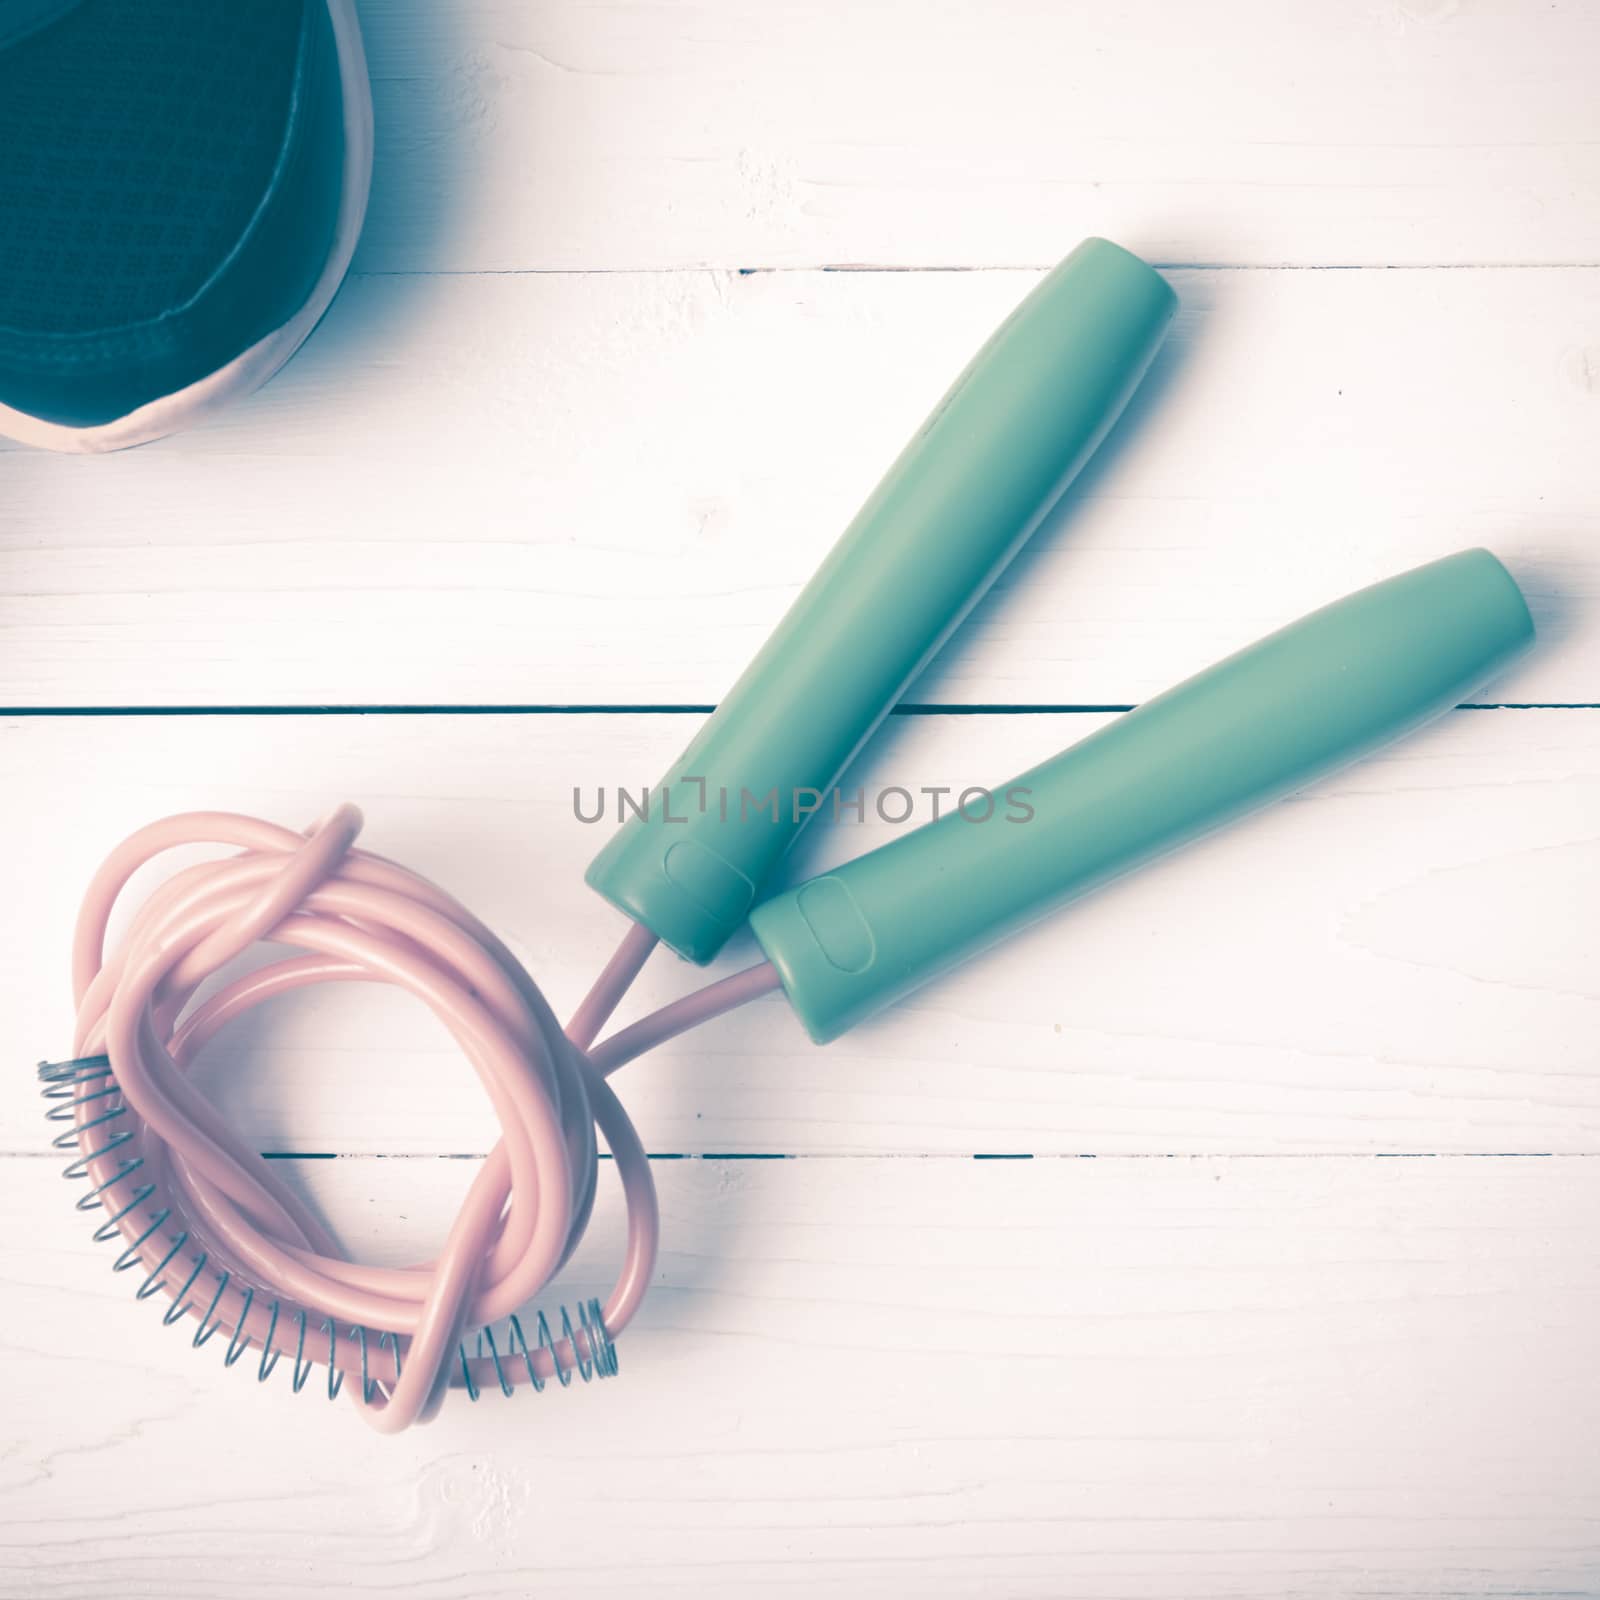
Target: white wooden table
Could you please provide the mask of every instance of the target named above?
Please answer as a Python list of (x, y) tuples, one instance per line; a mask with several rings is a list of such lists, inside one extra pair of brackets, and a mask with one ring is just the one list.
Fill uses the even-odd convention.
[[(0, 1375), (0, 1592), (13, 1597), (696, 1595), (1187, 1596), (1600, 1594), (1600, 621), (1600, 9), (1590, 0), (1214, 0), (654, 0), (369, 0), (363, 8), (381, 115), (377, 191), (357, 270), (315, 340), (271, 387), (206, 430), (109, 460), (0, 452), (6, 893)], [(166, 811), (220, 805), (302, 824), (345, 796), (365, 806), (371, 844), (445, 882), (501, 929), (564, 1010), (620, 930), (580, 881), (599, 834), (572, 817), (572, 786), (651, 782), (745, 661), (956, 368), (1042, 269), (1091, 231), (1119, 239), (1168, 271), (1183, 300), (1172, 341), (1112, 444), (871, 749), (863, 782), (987, 782), (1022, 768), (1195, 667), (1338, 594), (1454, 548), (1489, 543), (1534, 603), (1542, 644), (1477, 707), (1078, 908), (822, 1052), (773, 997), (632, 1068), (618, 1081), (658, 1161), (666, 1251), (617, 1381), (581, 1392), (451, 1405), (434, 1426), (382, 1440), (349, 1412), (199, 1353), (112, 1273), (48, 1156), (31, 1063), (68, 1046), (68, 923), (92, 864), (123, 833)], [(285, 1003), (248, 1028), (214, 1091), (370, 1259), (413, 1260), (436, 1244), (492, 1127), (464, 1063), (396, 997), (362, 991)], [(619, 1240), (611, 1192), (565, 1288), (600, 1290)], [(798, 870), (872, 844), (871, 825), (818, 833)], [(640, 1002), (677, 992), (684, 973), (658, 957)]]

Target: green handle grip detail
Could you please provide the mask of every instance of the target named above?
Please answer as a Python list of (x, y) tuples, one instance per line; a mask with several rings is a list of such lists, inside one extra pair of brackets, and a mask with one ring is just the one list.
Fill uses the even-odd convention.
[[(1088, 889), (1309, 782), (1450, 708), (1532, 642), (1533, 624), (1517, 585), (1492, 553), (1471, 549), (1402, 574), (1329, 605), (1199, 674), (1018, 778), (1008, 792), (1029, 791), (1013, 809), (997, 789), (995, 815), (977, 822), (955, 813), (765, 902), (751, 914), (753, 929), (811, 1037), (823, 1044), (894, 1000)], [(1031, 820), (1007, 821), (1031, 806)]]
[(1166, 281), (1137, 258), (1105, 240), (1090, 239), (1047, 276), (988, 341), (899, 458), (764, 646), (651, 798), (646, 815), (632, 818), (609, 840), (586, 874), (589, 885), (682, 954), (708, 962), (746, 918), (763, 885), (806, 820), (807, 796), (828, 791), (859, 747), (1043, 519), (1122, 410), (1163, 338), (1177, 301)]

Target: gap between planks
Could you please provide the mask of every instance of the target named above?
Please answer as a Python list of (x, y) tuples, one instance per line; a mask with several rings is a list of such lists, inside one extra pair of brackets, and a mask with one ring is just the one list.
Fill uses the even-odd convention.
[[(810, 263), (739, 265), (708, 260), (691, 265), (429, 269), (362, 269), (351, 273), (352, 278), (395, 278), (399, 279), (635, 276), (669, 276), (696, 272), (728, 273), (749, 276), (815, 273), (949, 274), (1047, 271), (1057, 264), (1056, 258), (1002, 263), (962, 264), (916, 264), (820, 262)], [(1581, 260), (1434, 262), (1423, 263), (1382, 261), (1298, 263), (1285, 261), (1241, 264), (1197, 261), (1166, 261), (1151, 259), (1147, 264), (1159, 272), (1253, 273), (1264, 272), (1368, 272), (1433, 273), (1451, 271), (1506, 272), (1600, 269), (1600, 261)]]
[[(1600, 1156), (1600, 1150), (1555, 1151), (1497, 1150), (1467, 1151), (1365, 1151), (1351, 1148), (1347, 1150), (1283, 1152), (1237, 1150), (1134, 1152), (881, 1151), (707, 1152), (646, 1152), (650, 1162), (699, 1161), (709, 1163), (793, 1161), (886, 1161), (1001, 1162), (1016, 1161), (1067, 1162), (1162, 1162), (1189, 1163), (1218, 1161), (1291, 1162), (1316, 1161), (1588, 1161)], [(480, 1161), (487, 1157), (487, 1151), (441, 1152), (407, 1151), (260, 1151), (263, 1160), (293, 1162), (356, 1161)], [(0, 1150), (0, 1160), (48, 1160), (62, 1153), (46, 1147), (37, 1149)], [(606, 1163), (613, 1159), (609, 1152), (601, 1152), (597, 1159)]]
[[(715, 704), (625, 703), (581, 704), (437, 704), (261, 705), (77, 706), (0, 707), (0, 717), (346, 716), (456, 716), (711, 715), (717, 708)], [(1133, 703), (991, 704), (935, 703), (897, 705), (889, 709), (890, 716), (1002, 716), (1119, 714), (1137, 709)], [(1450, 709), (1460, 711), (1600, 709), (1600, 702), (1552, 701), (1463, 702)]]

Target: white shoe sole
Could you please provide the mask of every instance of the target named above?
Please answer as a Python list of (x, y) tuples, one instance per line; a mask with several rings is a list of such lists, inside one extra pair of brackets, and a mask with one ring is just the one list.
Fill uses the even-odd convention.
[(315, 327), (333, 299), (349, 267), (366, 212), (373, 164), (373, 112), (370, 87), (354, 0), (326, 0), (336, 43), (344, 111), (344, 170), (339, 208), (331, 251), (308, 298), (288, 322), (275, 329), (223, 367), (169, 395), (159, 397), (110, 422), (83, 427), (58, 424), (0, 405), (0, 435), (25, 445), (72, 453), (101, 453), (134, 447), (186, 429), (266, 382), (289, 360)]

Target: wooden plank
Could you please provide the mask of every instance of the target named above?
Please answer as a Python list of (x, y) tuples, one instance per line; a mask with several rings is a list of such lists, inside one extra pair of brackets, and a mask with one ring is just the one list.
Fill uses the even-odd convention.
[(1591, 69), (1600, 49), (1600, 20), (1587, 0), (1523, 1), (1390, 0), (1356, 9), (1335, 0), (1284, 6), (1258, 0), (1189, 7), (1139, 0), (1110, 9), (1086, 0), (1008, 0), (933, 5), (902, 0), (705, 0), (608, 5), (584, 0), (470, 0), (448, 6), (362, 0), (378, 103), (378, 181), (362, 260), (384, 270), (803, 265), (1046, 265), (1074, 235), (1104, 231), (1169, 263), (1468, 263), (1600, 261), (1600, 215), (1581, 199), (1600, 183)]
[[(0, 1591), (10, 1597), (124, 1595), (188, 1597), (341, 1590), (419, 1597), (742, 1593), (776, 1582), (824, 1595), (1180, 1596), (1590, 1594), (1600, 1582), (1594, 1491), (1600, 1454), (1592, 1333), (1600, 1303), (1600, 1161), (1553, 1158), (973, 1162), (953, 1159), (658, 1163), (666, 1238), (657, 1287), (619, 1346), (620, 1376), (593, 1389), (448, 1404), (435, 1424), (386, 1440), (311, 1388), (292, 1397), (285, 1365), (262, 1387), (248, 1361), (225, 1371), (219, 1340), (200, 1352), (133, 1294), (45, 1161), (0, 1161), (0, 1209), (11, 1241), (0, 1270), (10, 1316), (0, 1389), (9, 1442), (0, 1465)], [(461, 1162), (353, 1160), (303, 1164), (302, 1180), (362, 1260), (413, 1260), (435, 1246), (468, 1178)], [(604, 1287), (618, 1244), (611, 1192), (567, 1280), (573, 1293)]]
[[(1600, 1150), (1600, 1083), (1593, 911), (1600, 869), (1600, 714), (1582, 711), (1462, 712), (1295, 800), (1103, 892), (827, 1048), (812, 1047), (777, 996), (672, 1045), (617, 1080), (650, 1148), (660, 1151), (1168, 1152)], [(572, 793), (650, 785), (688, 740), (693, 716), (32, 717), (7, 724), (1, 789), (14, 851), (8, 886), (19, 914), (0, 922), (3, 1055), (19, 1066), (68, 1050), (67, 946), (78, 894), (101, 855), (133, 828), (173, 810), (218, 807), (304, 824), (345, 796), (366, 804), (371, 845), (447, 885), (503, 933), (565, 1015), (604, 961), (623, 924), (580, 881), (606, 830), (574, 819)], [(213, 1090), (266, 1150), (482, 1152), (493, 1138), (490, 1111), (452, 1044), (398, 995), (357, 985), (280, 1001), (222, 1041)], [(1106, 721), (1099, 716), (895, 717), (845, 788), (995, 785)], [(868, 822), (825, 826), (803, 839), (793, 870), (802, 875), (894, 836), (868, 809)], [(43, 1148), (39, 1103), (23, 1093), (0, 1100), (0, 1150)], [(633, 1002), (640, 1013), (701, 981), (686, 964), (658, 955)], [(734, 942), (712, 977), (758, 958), (747, 934)]]
[[(317, 337), (279, 380), (208, 428), (126, 456), (92, 461), (13, 451), (0, 456), (6, 510), (0, 560), (0, 703), (13, 705), (198, 704), (710, 704), (726, 690), (960, 365), (1037, 276), (1021, 274), (666, 274), (361, 280), (351, 284)], [(1048, 526), (911, 693), (924, 702), (1127, 705), (1340, 593), (1456, 548), (1486, 542), (1513, 564), (1539, 614), (1542, 648), (1485, 694), (1500, 701), (1600, 701), (1600, 635), (1578, 621), (1600, 584), (1600, 523), (1591, 494), (1600, 347), (1600, 270), (1504, 272), (1183, 272), (1178, 327), (1128, 418)]]

